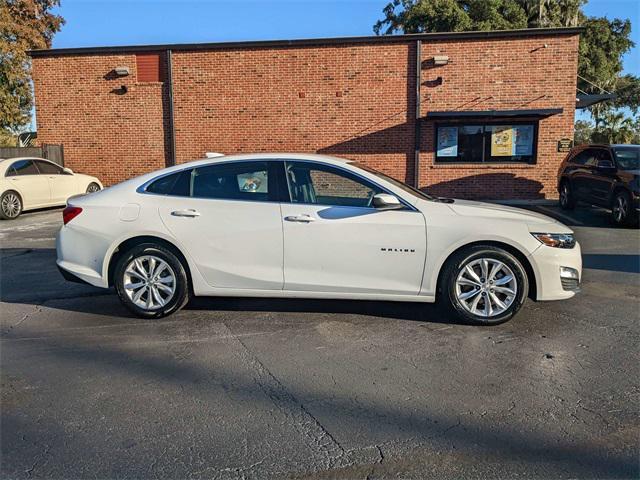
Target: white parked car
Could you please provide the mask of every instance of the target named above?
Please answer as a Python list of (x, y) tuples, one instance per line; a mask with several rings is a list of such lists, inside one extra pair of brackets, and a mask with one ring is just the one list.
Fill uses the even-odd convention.
[(73, 198), (64, 212), (64, 224), (57, 238), (58, 267), (66, 278), (105, 288), (114, 286), (121, 300), (133, 313), (145, 317), (162, 317), (181, 309), (192, 296), (292, 297), (427, 302), (441, 301), (465, 321), (494, 325), (514, 316), (528, 296), (538, 300), (566, 299), (576, 295), (581, 277), (581, 253), (570, 228), (552, 219), (529, 211), (483, 203), (432, 197), (358, 163), (327, 156), (298, 154), (259, 154), (220, 157), (187, 163), (135, 178), (92, 195)]
[(0, 159), (0, 219), (16, 219), (23, 211), (40, 208), (65, 205), (68, 198), (74, 195), (95, 192), (103, 188), (101, 182), (95, 177), (75, 173), (70, 169), (61, 167), (54, 163), (45, 159), (20, 157), (21, 158)]

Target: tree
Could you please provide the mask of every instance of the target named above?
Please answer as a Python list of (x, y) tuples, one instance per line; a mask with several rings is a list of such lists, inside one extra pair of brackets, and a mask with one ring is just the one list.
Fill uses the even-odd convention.
[(579, 120), (575, 122), (574, 131), (574, 144), (577, 145), (592, 143), (592, 136), (594, 131), (594, 127), (593, 123), (588, 121), (583, 120)]
[(61, 16), (51, 13), (51, 9), (60, 4), (58, 0), (0, 0), (0, 130), (4, 131), (0, 138), (0, 142), (9, 143), (8, 139), (29, 123), (33, 101), (31, 89), (30, 65), (27, 50), (50, 48), (53, 35), (59, 31), (64, 21)]
[(617, 99), (593, 105), (589, 110), (595, 121), (594, 127), (597, 131), (606, 119), (609, 126), (613, 118), (611, 114), (617, 109), (628, 108), (635, 114), (640, 110), (640, 78), (633, 75), (623, 75), (622, 56), (635, 46), (630, 38), (631, 24), (629, 20), (586, 17), (580, 10), (587, 0), (394, 0), (383, 9), (384, 18), (374, 25), (375, 34), (412, 33), (448, 31), (489, 30), (551, 27), (585, 26), (585, 31), (580, 38), (578, 75), (577, 84), (579, 90), (588, 93), (614, 93)]

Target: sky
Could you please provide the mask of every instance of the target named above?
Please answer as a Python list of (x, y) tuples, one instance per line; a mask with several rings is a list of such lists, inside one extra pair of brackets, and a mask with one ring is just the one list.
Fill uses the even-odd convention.
[[(129, 45), (306, 38), (372, 35), (374, 23), (382, 17), (382, 10), (389, 0), (169, 0), (61, 0), (61, 5), (56, 10), (67, 22), (53, 40), (53, 48), (100, 46)], [(590, 0), (584, 8), (586, 15), (614, 18), (630, 18), (632, 22), (632, 38), (637, 46), (624, 57), (625, 72), (640, 75), (640, 0)]]

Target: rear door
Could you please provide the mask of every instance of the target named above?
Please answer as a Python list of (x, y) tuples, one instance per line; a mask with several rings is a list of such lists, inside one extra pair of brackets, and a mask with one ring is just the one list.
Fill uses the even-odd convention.
[(46, 177), (40, 174), (33, 160), (29, 159), (15, 161), (9, 168), (6, 173), (6, 178), (15, 188), (21, 194), (23, 202), (23, 208), (34, 208), (48, 206), (51, 202), (50, 186)]
[(424, 215), (408, 206), (404, 209), (380, 211), (372, 206), (372, 196), (383, 191), (379, 186), (344, 169), (316, 162), (300, 161), (287, 161), (286, 172), (292, 203), (282, 203), (284, 242), (284, 290), (355, 293), (376, 293), (418, 295), (421, 286), (426, 250), (426, 229)]
[(592, 187), (591, 182), (595, 166), (597, 165), (596, 152), (594, 148), (588, 148), (577, 154), (573, 161), (572, 182), (572, 187), (573, 187), (576, 199), (579, 200), (590, 203), (593, 201), (591, 189)]
[(61, 167), (51, 162), (43, 160), (34, 160), (41, 175), (46, 177), (49, 183), (51, 194), (51, 203), (64, 204), (69, 197), (82, 192), (77, 192), (77, 180), (73, 174), (65, 174)]
[(617, 177), (617, 173), (613, 159), (609, 150), (605, 148), (594, 149), (595, 155), (595, 164), (591, 169), (591, 175), (587, 182), (586, 187), (589, 193), (592, 204), (608, 207), (610, 206), (610, 195)]
[(281, 211), (278, 199), (278, 186), (273, 163), (265, 161), (239, 161), (235, 162), (221, 162), (191, 169), (175, 175), (175, 179), (158, 179), (158, 186), (150, 185), (146, 191), (152, 194), (162, 189), (169, 190), (169, 194), (158, 198), (160, 205), (159, 210), (162, 220), (168, 229), (188, 252), (209, 285), (221, 288), (279, 290), (283, 288), (283, 241)]

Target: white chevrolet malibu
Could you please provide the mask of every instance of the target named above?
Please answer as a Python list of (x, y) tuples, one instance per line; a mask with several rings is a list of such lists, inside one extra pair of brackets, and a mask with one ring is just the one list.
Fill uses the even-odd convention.
[(433, 197), (358, 163), (327, 156), (299, 154), (256, 154), (211, 158), (175, 166), (127, 181), (95, 194), (71, 199), (63, 214), (64, 224), (57, 237), (57, 263), (65, 278), (105, 288), (114, 286), (123, 304), (142, 317), (162, 317), (177, 311), (193, 296), (287, 297), (427, 302), (440, 301), (464, 321), (485, 324), (505, 322), (517, 313), (528, 296), (540, 301), (571, 298), (578, 291), (581, 273), (581, 253), (570, 229), (551, 218), (524, 210), (476, 202)]
[(64, 205), (70, 196), (87, 193), (92, 193), (102, 189), (102, 184), (96, 177), (75, 173), (52, 162), (41, 158), (22, 158), (0, 159), (0, 219), (16, 219), (23, 211), (40, 208)]

